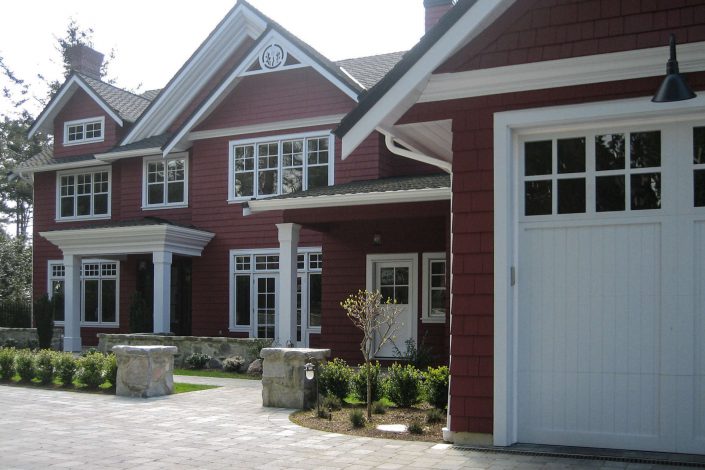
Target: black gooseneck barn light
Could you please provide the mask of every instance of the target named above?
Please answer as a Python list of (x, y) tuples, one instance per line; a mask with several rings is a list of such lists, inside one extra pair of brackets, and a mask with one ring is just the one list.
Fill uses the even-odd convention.
[(670, 34), (670, 38), (669, 42), (670, 48), (670, 57), (667, 63), (667, 74), (651, 101), (659, 103), (680, 101), (692, 99), (697, 96), (688, 85), (685, 80), (679, 72), (679, 68), (676, 56), (676, 42), (674, 34)]

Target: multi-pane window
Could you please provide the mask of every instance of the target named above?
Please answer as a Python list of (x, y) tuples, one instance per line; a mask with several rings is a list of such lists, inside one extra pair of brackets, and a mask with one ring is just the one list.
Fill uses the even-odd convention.
[(266, 139), (253, 142), (231, 142), (231, 176), (230, 199), (274, 196), (328, 185), (330, 181), (332, 159), (331, 136), (296, 136), (292, 138)]
[[(116, 325), (118, 321), (117, 315), (118, 309), (118, 283), (119, 275), (117, 262), (109, 261), (86, 261), (82, 264), (80, 276), (81, 281), (80, 290), (81, 320), (82, 324)], [(65, 266), (60, 262), (49, 262), (49, 293), (51, 297), (60, 296), (63, 300), (65, 281)], [(64, 321), (63, 302), (57, 300), (56, 321)]]
[(422, 299), (423, 303), (422, 310), (422, 321), (431, 323), (435, 322), (440, 323), (445, 322), (446, 316), (447, 289), (446, 274), (447, 265), (445, 253), (441, 252), (437, 253), (423, 253), (423, 284)]
[(110, 195), (110, 173), (107, 169), (98, 171), (68, 174), (62, 173), (58, 175), (58, 218), (77, 218), (100, 217), (109, 215)]
[[(234, 330), (247, 331), (258, 338), (273, 338), (275, 334), (276, 316), (279, 299), (279, 253), (273, 249), (260, 252), (234, 252), (232, 260), (233, 271), (232, 325)], [(322, 253), (306, 251), (297, 255), (297, 322), (298, 328), (297, 337), (300, 342), (304, 331), (318, 332), (321, 324), (321, 306), (322, 286), (321, 282), (322, 264)]]
[(693, 127), (692, 154), (694, 169), (693, 177), (694, 189), (694, 207), (705, 207), (705, 127)]
[(101, 141), (104, 140), (104, 118), (93, 118), (85, 120), (66, 122), (64, 126), (64, 144), (76, 144)]
[(661, 209), (661, 132), (655, 131), (601, 133), (565, 138), (539, 140), (526, 142), (523, 147), (524, 215), (529, 216), (560, 214), (570, 214)]
[(180, 206), (187, 204), (188, 178), (187, 160), (184, 156), (178, 158), (160, 159), (145, 159), (144, 176), (145, 185), (143, 198), (145, 207)]

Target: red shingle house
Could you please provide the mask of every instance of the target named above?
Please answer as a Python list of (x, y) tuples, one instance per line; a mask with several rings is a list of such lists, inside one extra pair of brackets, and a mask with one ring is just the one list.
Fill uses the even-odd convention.
[[(331, 62), (245, 1), (239, 1), (164, 88), (138, 96), (100, 81), (98, 72), (103, 56), (88, 48), (76, 49), (74, 71), (35, 122), (31, 132), (53, 134), (53, 151), (35, 157), (17, 171), (34, 180), (34, 295), (63, 295), (64, 310), (57, 319), (64, 327), (64, 348), (72, 352), (97, 343), (96, 332), (169, 331), (181, 335), (273, 338), (279, 345), (330, 346), (335, 355), (359, 362), (359, 334), (338, 304), (349, 294), (366, 287), (366, 282), (406, 305), (403, 334), (396, 341), (403, 352), (406, 340), (423, 340), (443, 362), (447, 356), (447, 302), (445, 286), (450, 212), (450, 176), (435, 166), (402, 158), (386, 147), (383, 135), (373, 130), (350, 158), (342, 161), (340, 141), (331, 133), (357, 102), (403, 55), (398, 53)], [(259, 214), (251, 206), (260, 201), (286, 197), (302, 191), (320, 192), (329, 203), (319, 203), (305, 225), (285, 220), (282, 209)], [(130, 313), (135, 293), (141, 293), (151, 311), (146, 319)], [(428, 22), (436, 21), (441, 11), (431, 6)], [(387, 346), (380, 357), (394, 357), (394, 349)]]
[[(450, 420), (446, 438), (455, 442), (483, 442), (503, 446), (519, 442), (705, 454), (705, 71), (705, 3), (701, 0), (461, 0), (361, 101), (335, 132), (342, 141), (342, 159), (347, 162), (374, 129), (403, 144), (409, 158), (451, 169)], [(670, 33), (676, 36), (681, 77), (696, 92), (651, 101), (666, 76)]]

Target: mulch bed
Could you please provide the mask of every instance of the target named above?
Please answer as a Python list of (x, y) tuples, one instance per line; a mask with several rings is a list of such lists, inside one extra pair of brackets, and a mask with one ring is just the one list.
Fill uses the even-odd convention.
[[(322, 431), (359, 436), (417, 441), (442, 442), (442, 429), (445, 425), (445, 421), (431, 424), (426, 422), (426, 413), (430, 408), (427, 404), (411, 408), (399, 408), (393, 407), (387, 408), (386, 414), (373, 414), (371, 423), (367, 422), (364, 428), (354, 428), (350, 421), (349, 414), (352, 409), (361, 409), (366, 417), (366, 409), (364, 405), (347, 405), (338, 411), (333, 411), (330, 420), (316, 417), (316, 410), (307, 410), (296, 412), (289, 417), (291, 421), (301, 426)], [(414, 419), (418, 420), (423, 425), (423, 433), (419, 434), (387, 432), (377, 430), (376, 426), (382, 424), (401, 424), (408, 425)]]

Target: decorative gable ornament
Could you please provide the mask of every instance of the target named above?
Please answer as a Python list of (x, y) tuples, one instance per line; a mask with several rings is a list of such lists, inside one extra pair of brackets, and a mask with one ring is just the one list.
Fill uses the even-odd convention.
[(261, 52), (259, 59), (261, 69), (266, 70), (273, 70), (278, 68), (285, 64), (287, 59), (287, 53), (282, 46), (276, 43), (271, 43)]

